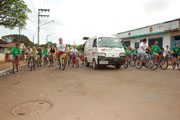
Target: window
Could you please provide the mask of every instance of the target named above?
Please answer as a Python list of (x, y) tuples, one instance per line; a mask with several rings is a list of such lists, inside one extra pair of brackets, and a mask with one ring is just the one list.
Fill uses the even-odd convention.
[(126, 47), (130, 46), (130, 41), (124, 41), (124, 45), (128, 46)]
[(150, 46), (154, 45), (155, 41), (158, 41), (158, 45), (162, 50), (163, 46), (163, 38), (161, 37), (157, 38), (149, 38), (149, 46), (152, 47)]
[(135, 48), (139, 48), (139, 44), (141, 44), (139, 42), (135, 42)]
[(93, 47), (97, 47), (97, 39), (94, 39), (93, 43)]

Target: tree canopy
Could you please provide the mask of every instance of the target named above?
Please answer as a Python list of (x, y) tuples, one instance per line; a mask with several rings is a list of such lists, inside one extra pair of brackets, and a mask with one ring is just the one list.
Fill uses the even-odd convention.
[(23, 35), (19, 35), (13, 34), (14, 35), (10, 35), (4, 36), (1, 38), (7, 42), (11, 42), (20, 43), (25, 43), (23, 44), (27, 47), (31, 47), (34, 46), (33, 42), (30, 41), (28, 37)]
[(0, 0), (0, 25), (2, 25), (6, 27), (6, 28), (10, 28), (12, 29), (16, 27), (24, 28), (26, 24), (26, 20), (28, 19), (28, 15), (26, 15), (32, 11), (27, 7), (27, 6), (23, 0)]

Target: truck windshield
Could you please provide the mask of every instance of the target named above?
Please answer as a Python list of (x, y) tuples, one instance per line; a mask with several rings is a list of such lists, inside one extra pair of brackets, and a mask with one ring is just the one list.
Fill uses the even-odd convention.
[(108, 37), (102, 37), (98, 39), (98, 46), (101, 47), (115, 47), (122, 48), (122, 46), (120, 40), (116, 38)]

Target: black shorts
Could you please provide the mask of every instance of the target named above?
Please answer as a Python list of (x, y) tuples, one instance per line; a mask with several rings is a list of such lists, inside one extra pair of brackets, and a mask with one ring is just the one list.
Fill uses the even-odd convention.
[(178, 57), (178, 54), (173, 54), (173, 57), (176, 58)]

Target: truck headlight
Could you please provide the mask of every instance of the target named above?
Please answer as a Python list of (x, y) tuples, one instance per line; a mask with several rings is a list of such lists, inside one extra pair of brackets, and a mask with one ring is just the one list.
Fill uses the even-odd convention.
[(98, 56), (106, 56), (106, 54), (104, 53), (98, 53)]
[(120, 53), (119, 56), (126, 56), (126, 53)]

